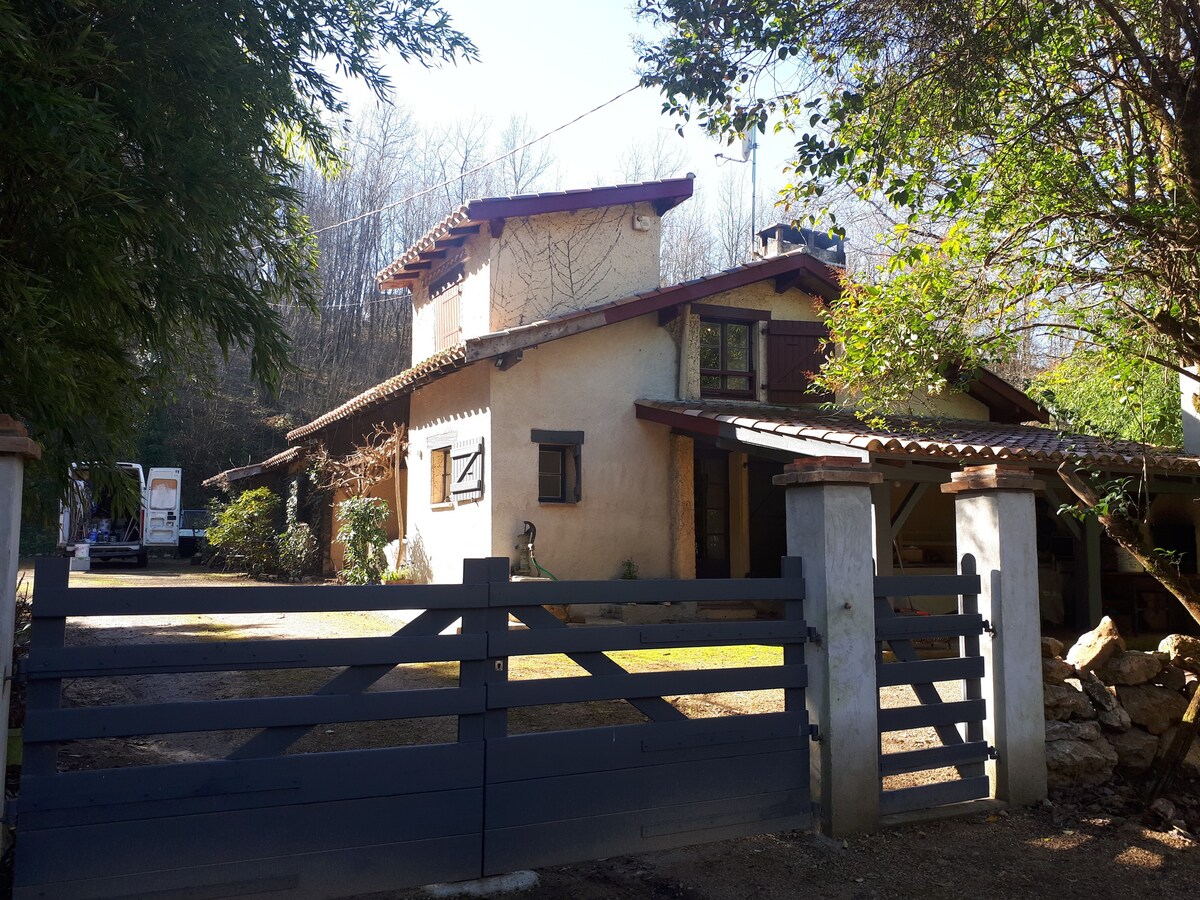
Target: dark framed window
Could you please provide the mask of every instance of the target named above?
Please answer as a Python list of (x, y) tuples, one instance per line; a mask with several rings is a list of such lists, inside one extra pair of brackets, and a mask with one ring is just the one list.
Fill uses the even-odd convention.
[(538, 501), (544, 503), (575, 503), (581, 501), (582, 489), (581, 447), (585, 438), (582, 431), (552, 431), (540, 429), (531, 429), (531, 441), (538, 444)]
[(702, 318), (700, 324), (700, 386), (702, 396), (732, 397), (753, 399), (755, 395), (754, 342), (755, 329), (753, 322), (707, 319)]
[(566, 502), (567, 450), (566, 446), (539, 445), (539, 463), (538, 470), (539, 502)]

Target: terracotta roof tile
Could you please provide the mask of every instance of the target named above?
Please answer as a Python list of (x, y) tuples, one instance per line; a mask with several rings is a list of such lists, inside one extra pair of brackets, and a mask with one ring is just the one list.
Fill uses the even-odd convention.
[(414, 386), (428, 379), (433, 379), (464, 365), (466, 349), (463, 344), (458, 344), (431, 356), (420, 363), (363, 392), (306, 424), (287, 433), (287, 441), (300, 440), (335, 422), (409, 392)]
[(819, 440), (876, 453), (955, 460), (1019, 460), (1055, 464), (1069, 459), (1106, 468), (1148, 467), (1180, 474), (1200, 475), (1200, 457), (1188, 455), (1180, 450), (1094, 436), (1065, 433), (1047, 427), (966, 420), (886, 416), (878, 422), (867, 423), (848, 413), (830, 413), (814, 409), (774, 407), (757, 404), (638, 400), (637, 406), (677, 415), (697, 417), (766, 433), (788, 432), (799, 438)]

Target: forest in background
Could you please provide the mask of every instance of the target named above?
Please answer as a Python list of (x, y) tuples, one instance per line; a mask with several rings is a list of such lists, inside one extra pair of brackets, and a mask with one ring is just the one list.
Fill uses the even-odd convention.
[[(469, 199), (682, 176), (685, 157), (668, 136), (630, 144), (618, 151), (612, 171), (594, 173), (591, 185), (565, 182), (547, 142), (530, 143), (536, 136), (524, 117), (498, 123), (477, 116), (434, 128), (422, 127), (404, 107), (380, 105), (347, 133), (343, 166), (334, 174), (307, 167), (298, 186), (306, 197), (305, 211), (318, 245), (321, 295), (316, 313), (296, 304), (279, 309), (292, 343), (291, 367), (277, 395), (269, 395), (252, 379), (247, 354), (233, 351), (226, 359), (216, 347), (195, 347), (189, 368), (143, 419), (133, 440), (135, 460), (147, 465), (180, 466), (184, 471), (184, 508), (203, 508), (213, 495), (199, 483), (222, 470), (259, 461), (287, 447), (285, 433), (410, 365), (411, 299), (406, 291), (380, 292), (374, 276), (453, 209)], [(731, 164), (715, 184), (696, 184), (696, 197), (669, 213), (663, 224), (662, 283), (677, 283), (746, 261), (752, 250), (749, 167)], [(23, 555), (53, 551), (56, 536), (57, 494), (49, 476), (35, 465), (27, 471), (21, 545)], [(757, 222), (760, 229), (773, 220), (772, 191), (760, 188)]]
[[(285, 448), (287, 432), (411, 365), (411, 302), (407, 291), (380, 292), (374, 276), (449, 212), (469, 199), (590, 186), (564, 182), (551, 148), (535, 136), (527, 120), (518, 117), (499, 124), (478, 116), (435, 128), (422, 127), (404, 107), (380, 105), (347, 134), (343, 167), (334, 174), (307, 168), (299, 185), (306, 198), (305, 211), (318, 244), (321, 296), (316, 313), (296, 304), (279, 309), (292, 342), (291, 369), (276, 396), (267, 395), (251, 376), (248, 355), (235, 351), (225, 358), (216, 347), (195, 347), (190, 367), (144, 418), (134, 440), (136, 461), (149, 465), (180, 466), (184, 471), (184, 508), (204, 507), (214, 495), (199, 484), (219, 471), (260, 461)], [(1178, 388), (1161, 370), (1132, 361), (1081, 357), (1069, 343), (1030, 343), (998, 372), (1051, 408), (1061, 427), (1161, 443), (1179, 443)], [(672, 285), (748, 261), (753, 249), (752, 229), (802, 216), (803, 210), (777, 210), (773, 173), (760, 173), (757, 212), (751, 217), (750, 166), (729, 163), (715, 182), (697, 183), (694, 198), (669, 212), (663, 219), (661, 282)], [(594, 173), (592, 186), (682, 176), (685, 159), (670, 135), (660, 135), (651, 141), (630, 143), (616, 154), (613, 171)], [(24, 555), (54, 550), (58, 495), (47, 474), (33, 465), (27, 475), (21, 547)], [(882, 263), (882, 247), (873, 237), (893, 225), (879, 207), (856, 205), (846, 198), (840, 216), (849, 233), (849, 266), (862, 269)]]

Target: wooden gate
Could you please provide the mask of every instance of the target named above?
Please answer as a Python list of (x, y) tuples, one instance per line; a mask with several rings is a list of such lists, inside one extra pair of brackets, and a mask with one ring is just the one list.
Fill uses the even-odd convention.
[[(796, 560), (785, 560), (785, 578), (768, 580), (509, 583), (506, 559), (467, 561), (463, 586), (294, 587), (68, 590), (65, 561), (38, 562), (28, 680), (25, 760), (17, 812), (15, 898), (208, 897), (335, 897), (804, 826), (811, 818), (804, 658), (803, 585)], [(67, 617), (383, 610), (424, 610), (389, 637), (197, 641), (75, 646), (65, 643)], [(71, 707), (64, 704), (64, 680), (230, 671), (248, 672), (329, 668), (325, 684), (303, 695)], [(68, 742), (235, 729), (254, 732), (221, 760), (60, 772)], [(545, 604), (686, 602), (771, 600), (783, 608), (781, 620), (576, 628), (564, 626)], [(457, 741), (424, 745), (300, 753), (296, 743), (318, 726), (436, 716), (457, 718)], [(782, 665), (631, 672), (607, 655), (612, 650), (782, 644)], [(628, 701), (645, 717), (644, 723), (510, 735), (509, 710), (604, 700)], [(667, 696), (761, 690), (782, 691), (778, 712), (689, 719)], [(458, 682), (450, 686), (371, 690), (399, 664), (458, 662)], [(589, 674), (580, 677), (509, 679), (512, 658), (564, 653)]]
[[(881, 700), (878, 718), (881, 741), (880, 770), (881, 780), (880, 815), (886, 815), (989, 797), (990, 787), (984, 764), (993, 752), (984, 739), (983, 724), (987, 712), (981, 689), (985, 661), (980, 652), (980, 636), (988, 627), (978, 612), (979, 575), (876, 577), (875, 586), (878, 688), (910, 686), (917, 705), (884, 706)], [(944, 615), (907, 614), (909, 597), (960, 596), (960, 613)], [(922, 748), (887, 752), (885, 734), (931, 728)], [(902, 784), (907, 774), (944, 769), (943, 778), (915, 786)], [(943, 693), (958, 692), (958, 686), (939, 689), (937, 683), (960, 682), (961, 699), (945, 699)], [(918, 650), (921, 646), (943, 658), (932, 658)], [(884, 646), (890, 650), (894, 660), (885, 661)], [(895, 611), (892, 602), (900, 602), (902, 612)]]

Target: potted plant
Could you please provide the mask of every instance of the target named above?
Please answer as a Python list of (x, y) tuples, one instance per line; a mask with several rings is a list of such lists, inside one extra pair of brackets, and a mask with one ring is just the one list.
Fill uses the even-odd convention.
[(414, 572), (411, 563), (406, 562), (401, 564), (394, 569), (390, 569), (382, 573), (381, 579), (383, 584), (412, 584), (414, 581)]

